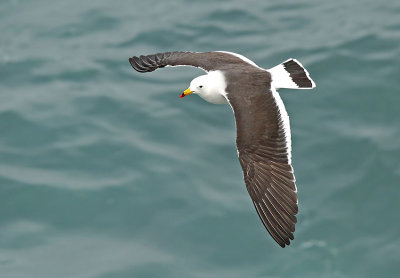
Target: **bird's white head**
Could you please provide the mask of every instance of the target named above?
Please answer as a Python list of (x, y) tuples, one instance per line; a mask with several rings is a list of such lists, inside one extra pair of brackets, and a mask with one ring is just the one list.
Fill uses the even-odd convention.
[(190, 86), (187, 90), (185, 90), (181, 97), (194, 93), (197, 94), (202, 94), (207, 93), (210, 89), (210, 84), (209, 80), (208, 75), (203, 75), (198, 77), (197, 77), (191, 81)]
[(225, 79), (222, 73), (218, 71), (213, 71), (215, 72), (210, 72), (206, 75), (204, 75), (197, 77), (190, 82), (190, 87), (181, 94), (181, 98), (187, 95), (192, 94), (197, 94), (207, 101), (213, 103), (219, 104), (223, 104), (227, 103), (225, 90), (226, 86)]

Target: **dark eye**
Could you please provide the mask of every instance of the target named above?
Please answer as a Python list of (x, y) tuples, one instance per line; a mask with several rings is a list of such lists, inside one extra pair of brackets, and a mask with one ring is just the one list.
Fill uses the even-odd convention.
[(199, 88), (203, 88), (203, 85), (200, 85)]

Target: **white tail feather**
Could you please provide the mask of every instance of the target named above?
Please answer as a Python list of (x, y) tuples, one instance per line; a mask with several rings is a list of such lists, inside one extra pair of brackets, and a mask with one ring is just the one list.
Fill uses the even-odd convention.
[(316, 86), (314, 82), (309, 75), (308, 71), (302, 66), (302, 64), (295, 59), (289, 59), (284, 62), (268, 70), (271, 74), (272, 82), (272, 87), (276, 89), (282, 88), (297, 89), (311, 89)]

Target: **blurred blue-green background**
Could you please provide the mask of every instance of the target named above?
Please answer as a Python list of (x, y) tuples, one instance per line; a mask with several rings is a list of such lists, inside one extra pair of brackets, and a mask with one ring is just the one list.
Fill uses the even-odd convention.
[[(400, 270), (400, 186), (400, 1), (318, 1), (314, 0), (294, 1), (104, 1), (0, 0), (0, 278), (39, 278), (184, 277), (308, 277), (398, 277)], [(127, 63), (130, 56), (175, 50), (209, 51), (223, 50), (241, 53), (267, 69), (293, 56), (304, 64), (317, 84), (316, 90), (280, 90), (291, 120), (293, 147), (293, 162), (299, 190), (300, 208), (294, 242), (283, 250), (272, 240), (258, 218), (245, 188), (235, 149), (235, 125), (230, 107), (210, 104), (195, 96), (179, 99), (181, 93), (193, 78), (204, 73), (198, 69), (181, 67), (160, 70), (150, 74), (139, 74)]]

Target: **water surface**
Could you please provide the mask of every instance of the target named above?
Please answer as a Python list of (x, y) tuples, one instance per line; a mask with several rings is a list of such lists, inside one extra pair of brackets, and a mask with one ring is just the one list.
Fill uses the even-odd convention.
[[(397, 277), (400, 267), (400, 224), (398, 220), (400, 192), (400, 106), (399, 77), (400, 5), (398, 1), (281, 1), (277, 2), (257, 1), (96, 1), (15, 1), (2, 0), (0, 6), (0, 275), (5, 278), (48, 277), (100, 278), (115, 277), (319, 277)], [(293, 56), (306, 66), (318, 87), (311, 91), (280, 90), (291, 119), (294, 167), (299, 190), (300, 208), (294, 242), (283, 250), (271, 239), (259, 220), (245, 188), (235, 149), (235, 125), (230, 107), (208, 104), (196, 96), (179, 99), (179, 95), (201, 71), (190, 68), (170, 68), (143, 75), (133, 71), (128, 62), (129, 56), (175, 50), (223, 50), (241, 53), (267, 69)]]

